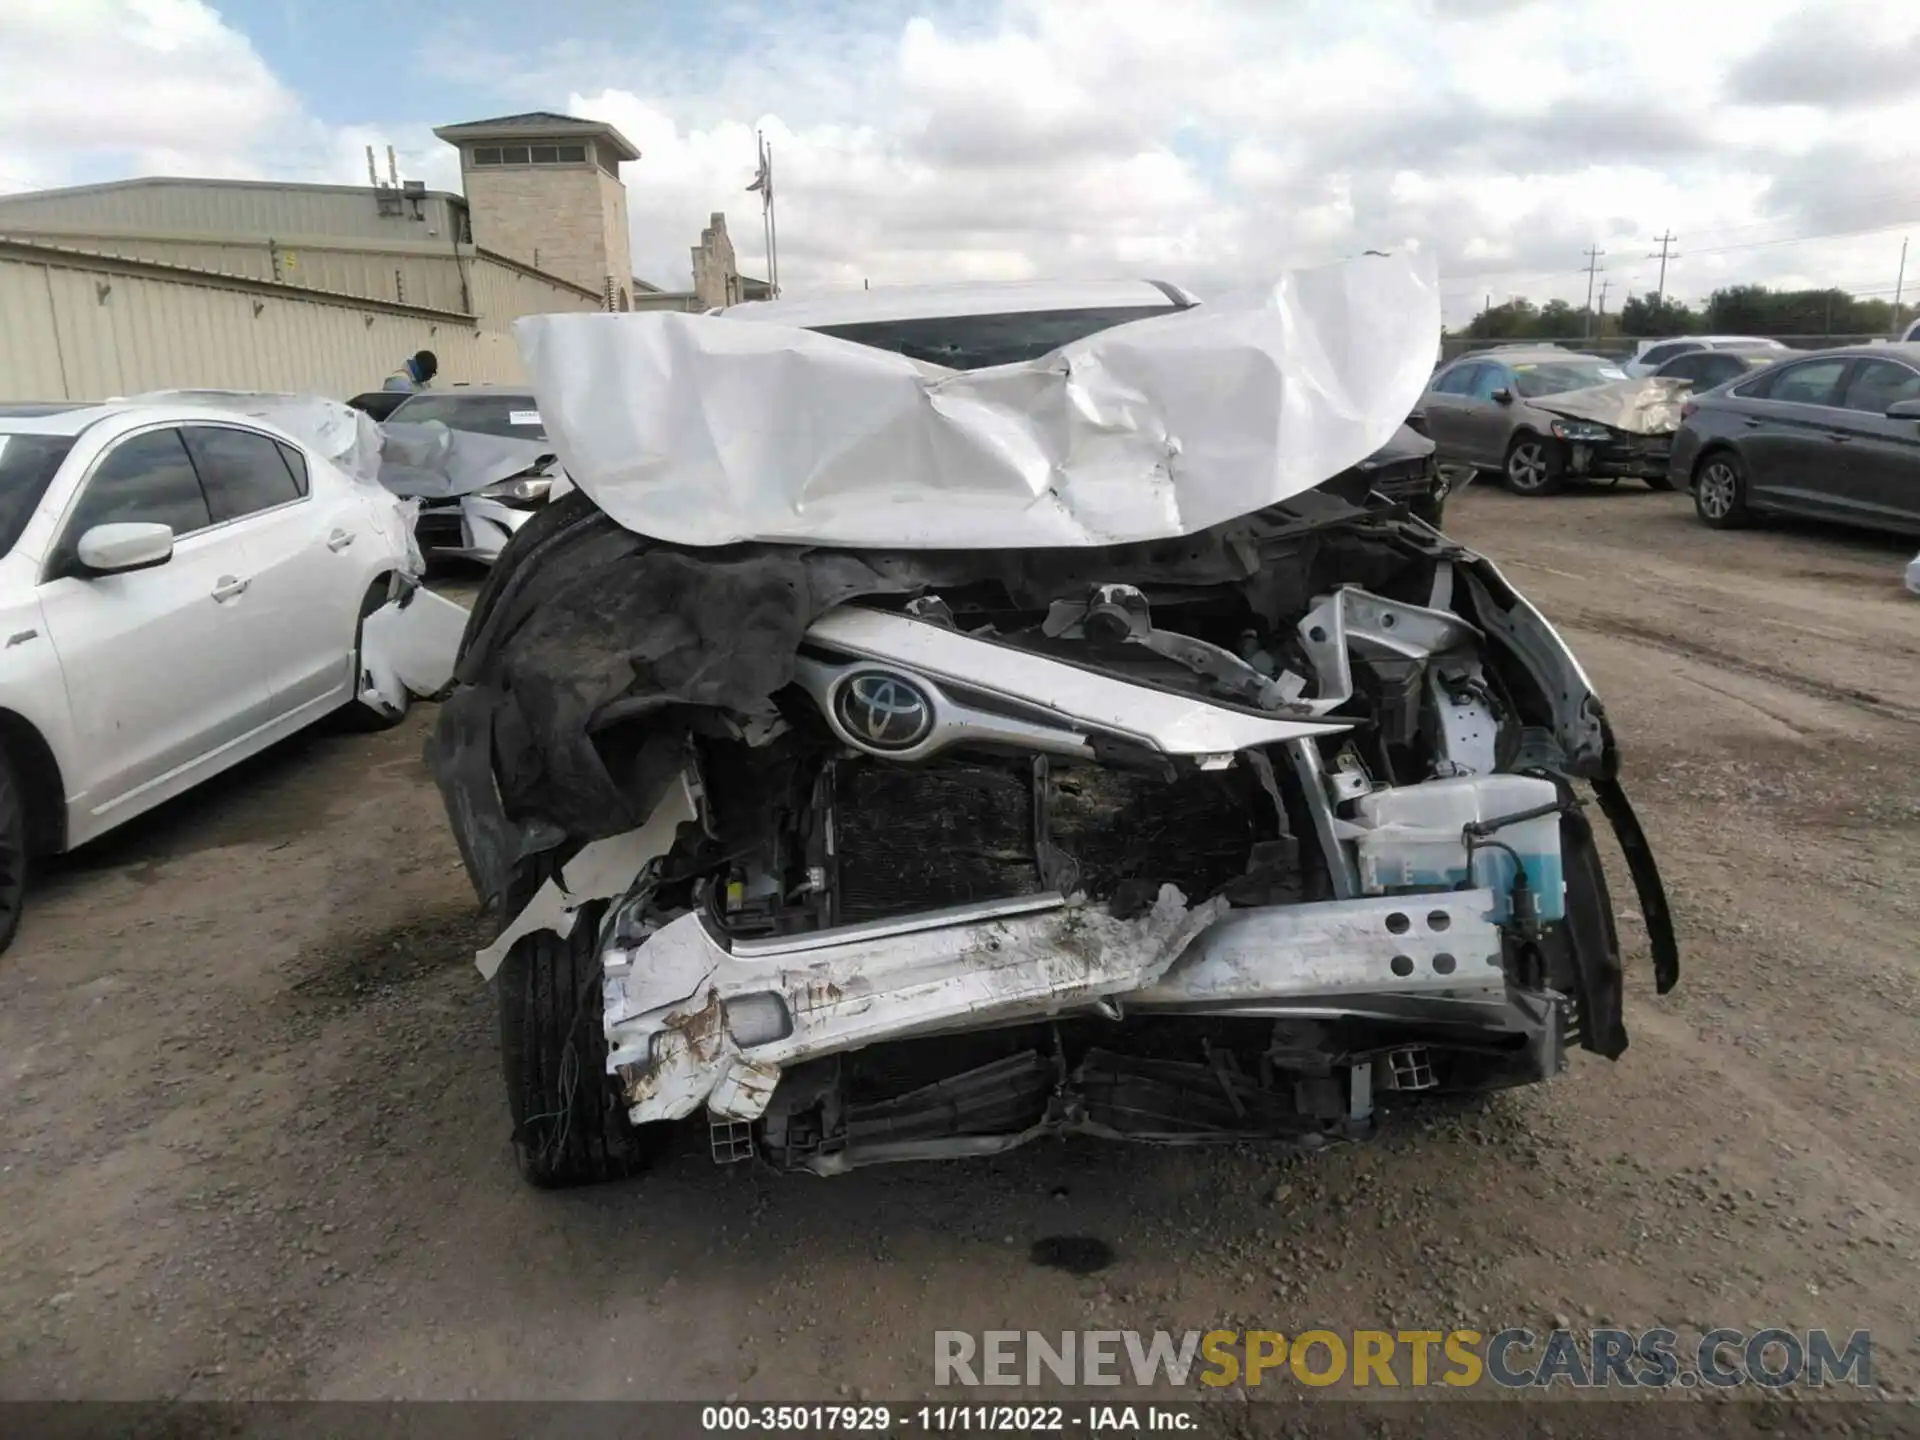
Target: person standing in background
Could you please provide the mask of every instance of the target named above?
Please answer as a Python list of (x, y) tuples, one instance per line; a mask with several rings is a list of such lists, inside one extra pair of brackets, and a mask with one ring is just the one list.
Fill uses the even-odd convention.
[(437, 357), (430, 350), (421, 350), (404, 362), (385, 381), (382, 388), (387, 391), (413, 392), (427, 388), (437, 372)]

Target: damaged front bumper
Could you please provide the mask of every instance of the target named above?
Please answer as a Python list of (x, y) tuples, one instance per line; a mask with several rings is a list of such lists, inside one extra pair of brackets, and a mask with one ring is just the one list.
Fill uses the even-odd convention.
[[(1362, 1016), (1413, 1038), (1436, 1031), (1510, 1060), (1517, 1079), (1544, 1078), (1560, 1069), (1563, 1031), (1553, 996), (1515, 992), (1505, 970), (1497, 897), (1489, 889), (1230, 910), (1220, 899), (1192, 908), (1169, 886), (1145, 915), (1128, 921), (1051, 894), (780, 940), (731, 943), (700, 915), (683, 915), (638, 945), (620, 943), (618, 911), (603, 959), (609, 1065), (636, 1123), (680, 1119), (702, 1108), (726, 1132), (771, 1121), (770, 1142), (792, 1164), (826, 1173), (882, 1161), (986, 1153), (1050, 1134), (1076, 1132), (1164, 1141), (1227, 1140), (1290, 1132), (1310, 1142), (1365, 1129), (1374, 1088), (1426, 1088), (1434, 1079), (1422, 1045), (1382, 1043), (1372, 1053), (1332, 1057), (1320, 1096), (1302, 1097), (1290, 1081), (1276, 1115), (1274, 1089), (1232, 1062), (1196, 1076), (1178, 1062), (1145, 1062), (1094, 1046), (1048, 1055), (1036, 1050), (989, 1061), (913, 1095), (863, 1107), (892, 1112), (892, 1123), (876, 1126), (815, 1063), (878, 1044), (1083, 1016), (1110, 1027), (1137, 1016), (1206, 1017), (1311, 1024)], [(933, 1127), (971, 1088), (996, 1114), (992, 1133), (965, 1125)], [(1159, 1106), (1114, 1106), (1114, 1081), (1149, 1087), (1156, 1070), (1165, 1093)], [(1024, 1075), (1045, 1080), (1019, 1115)], [(900, 1112), (918, 1103), (924, 1123), (902, 1127)], [(811, 1116), (821, 1107), (840, 1112), (837, 1124)], [(808, 1144), (790, 1147), (803, 1114)]]

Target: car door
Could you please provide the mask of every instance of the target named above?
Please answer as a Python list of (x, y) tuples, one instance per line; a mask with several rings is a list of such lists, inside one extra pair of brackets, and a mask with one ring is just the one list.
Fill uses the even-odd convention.
[[(1462, 403), (1459, 422), (1462, 448), (1468, 460), (1479, 466), (1497, 467), (1504, 464), (1506, 448), (1512, 430), (1514, 405), (1517, 395), (1515, 374), (1506, 366), (1495, 362), (1482, 362), (1476, 369)], [(1510, 397), (1506, 402), (1496, 401), (1495, 392), (1504, 392)]]
[(1747, 467), (1750, 494), (1767, 504), (1812, 514), (1833, 515), (1845, 511), (1831, 491), (1840, 456), (1834, 432), (1846, 423), (1846, 413), (1836, 407), (1839, 388), (1851, 362), (1847, 356), (1829, 356), (1787, 364), (1767, 374), (1764, 398), (1744, 406), (1736, 443)]
[(1859, 523), (1907, 528), (1920, 519), (1920, 423), (1912, 418), (1890, 418), (1885, 412), (1895, 404), (1920, 400), (1920, 370), (1893, 359), (1871, 358), (1856, 361), (1840, 398), (1848, 433), (1835, 477), (1836, 497)]
[(270, 693), (276, 720), (305, 709), (320, 713), (345, 701), (350, 653), (361, 600), (365, 545), (354, 551), (368, 520), (363, 506), (331, 483), (329, 471), (311, 468), (298, 448), (265, 433), (234, 424), (195, 424), (184, 427), (184, 439), (201, 477), (215, 521), (231, 524), (240, 532), (248, 558), (250, 639)]
[(1457, 464), (1465, 462), (1460, 423), (1462, 419), (1465, 389), (1477, 367), (1477, 362), (1461, 361), (1441, 372), (1433, 380), (1422, 402), (1426, 435), (1435, 443), (1437, 457), (1441, 462)]
[[(237, 529), (216, 524), (178, 428), (164, 425), (130, 434), (105, 450), (82, 481), (41, 574), (41, 607), (63, 673), (78, 740), (77, 773), (66, 777), (79, 811), (69, 840), (76, 844), (141, 806), (140, 798), (262, 725), (270, 707), (268, 687), (246, 633), (248, 561)], [(116, 522), (158, 522), (171, 526), (176, 540), (169, 560), (150, 569), (88, 577), (78, 564), (78, 540), (92, 526)]]

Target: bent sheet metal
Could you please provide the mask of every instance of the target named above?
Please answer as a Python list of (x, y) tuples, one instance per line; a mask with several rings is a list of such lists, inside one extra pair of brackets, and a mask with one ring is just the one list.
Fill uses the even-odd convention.
[(712, 546), (753, 539), (908, 549), (1098, 546), (1184, 535), (1302, 493), (1389, 442), (1427, 383), (1440, 313), (1432, 261), (1406, 256), (1365, 258), (1285, 275), (1269, 288), (1101, 331), (1030, 362), (953, 373), (833, 336), (767, 323), (673, 314), (560, 314), (525, 317), (515, 327), (548, 430), (570, 477), (609, 515), (629, 529), (683, 545)]

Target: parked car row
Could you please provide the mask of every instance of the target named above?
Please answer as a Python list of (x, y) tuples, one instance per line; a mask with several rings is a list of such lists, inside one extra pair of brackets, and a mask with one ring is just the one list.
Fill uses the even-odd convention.
[(1920, 532), (1920, 341), (1805, 352), (1751, 337), (1713, 336), (1643, 344), (1634, 358), (1623, 363), (1550, 345), (1512, 345), (1463, 355), (1437, 369), (1410, 422), (1434, 441), (1439, 462), (1500, 475), (1513, 493), (1531, 496), (1551, 495), (1577, 479), (1639, 478), (1653, 489), (1691, 491), (1700, 520), (1719, 529), (1742, 525), (1759, 513), (1795, 514), (1883, 530)]

